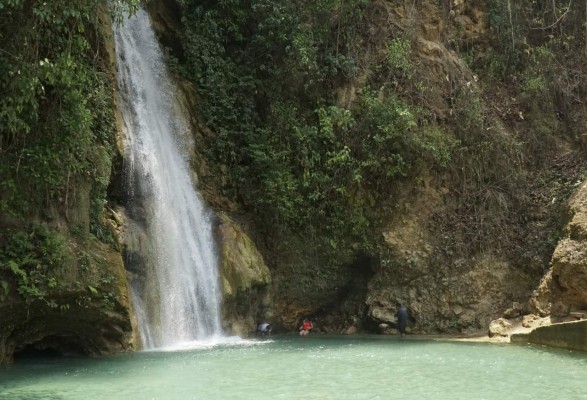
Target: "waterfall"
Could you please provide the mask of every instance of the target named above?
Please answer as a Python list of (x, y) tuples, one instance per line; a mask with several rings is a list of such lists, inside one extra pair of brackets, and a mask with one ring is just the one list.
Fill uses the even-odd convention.
[(132, 297), (142, 345), (146, 349), (172, 347), (188, 342), (208, 340), (222, 336), (220, 321), (220, 295), (217, 256), (212, 228), (212, 217), (194, 187), (188, 154), (192, 141), (189, 125), (174, 94), (174, 86), (167, 71), (162, 53), (153, 31), (148, 14), (142, 9), (119, 26), (114, 27), (117, 58), (117, 74), (120, 108), (123, 118), (126, 184), (129, 191), (127, 208), (130, 216), (143, 230), (142, 238), (128, 239), (141, 242), (140, 270), (131, 281)]

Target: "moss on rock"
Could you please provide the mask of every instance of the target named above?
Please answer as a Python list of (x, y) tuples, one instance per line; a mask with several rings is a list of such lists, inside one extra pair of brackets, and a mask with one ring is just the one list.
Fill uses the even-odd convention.
[(255, 331), (256, 324), (266, 311), (269, 293), (268, 289), (271, 282), (271, 275), (261, 254), (249, 236), (227, 214), (221, 214), (218, 229), (221, 246), (221, 275), (224, 304), (224, 318), (226, 327), (234, 333), (241, 335), (247, 335)]
[(26, 298), (14, 292), (0, 305), (0, 364), (11, 363), (14, 353), (27, 349), (43, 350), (49, 347), (63, 354), (76, 354), (95, 355), (132, 350), (134, 346), (130, 314), (131, 308), (125, 271), (120, 253), (109, 246), (93, 238), (85, 240), (76, 240), (68, 238), (67, 245), (70, 256), (52, 270), (50, 275), (53, 282), (40, 297)]

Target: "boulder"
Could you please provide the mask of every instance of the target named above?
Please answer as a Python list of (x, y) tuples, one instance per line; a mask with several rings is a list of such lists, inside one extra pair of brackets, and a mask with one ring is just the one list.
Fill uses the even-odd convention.
[(555, 250), (552, 260), (552, 270), (553, 280), (560, 289), (560, 294), (559, 299), (571, 306), (575, 306), (579, 308), (587, 307), (587, 183), (584, 183), (570, 201), (570, 213), (572, 216), (571, 220), (565, 229), (565, 238), (561, 240)]
[(587, 241), (577, 241), (570, 238), (560, 241), (554, 252), (552, 262), (552, 272), (554, 281), (559, 287), (561, 292), (559, 297), (565, 304), (582, 307), (587, 307)]
[(347, 328), (346, 328), (344, 332), (345, 334), (349, 335), (356, 334), (358, 332), (358, 328), (355, 326), (351, 326)]
[(522, 317), (522, 326), (525, 328), (535, 328), (541, 326), (550, 325), (551, 323), (550, 317), (544, 317), (544, 318), (534, 314), (529, 314)]
[(569, 201), (569, 209), (570, 221), (564, 229), (564, 235), (556, 247), (552, 257), (551, 267), (544, 276), (529, 302), (529, 308), (531, 312), (544, 316), (552, 315), (559, 318), (566, 317), (571, 310), (587, 308), (587, 182), (585, 182)]
[(550, 314), (552, 305), (551, 303), (553, 295), (552, 278), (552, 268), (550, 268), (542, 278), (538, 286), (534, 291), (528, 303), (528, 307), (531, 313), (540, 315), (541, 316), (546, 316)]
[(523, 309), (522, 305), (518, 302), (512, 302), (512, 307), (507, 309), (504, 313), (503, 316), (508, 319), (510, 319), (515, 318), (520, 316), (523, 310)]
[(494, 337), (499, 336), (504, 337), (508, 336), (508, 330), (513, 326), (510, 322), (503, 318), (499, 318), (499, 319), (491, 321), (489, 328), (489, 337)]
[(372, 307), (369, 313), (371, 317), (375, 320), (385, 322), (394, 322), (396, 319), (395, 315), (395, 311), (388, 308), (382, 307)]

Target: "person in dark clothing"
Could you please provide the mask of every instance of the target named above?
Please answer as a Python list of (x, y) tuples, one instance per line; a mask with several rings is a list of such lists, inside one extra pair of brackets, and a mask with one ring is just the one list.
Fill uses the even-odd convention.
[(270, 335), (272, 330), (272, 326), (268, 323), (265, 322), (258, 325), (257, 331), (260, 336), (263, 336)]
[(397, 305), (398, 309), (395, 315), (397, 319), (397, 329), (400, 336), (401, 338), (405, 335), (408, 318), (408, 314), (406, 309), (402, 304), (398, 302), (396, 305)]

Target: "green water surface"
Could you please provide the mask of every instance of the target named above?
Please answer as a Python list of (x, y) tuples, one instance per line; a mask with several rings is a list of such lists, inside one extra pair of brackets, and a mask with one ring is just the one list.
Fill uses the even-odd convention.
[(0, 371), (0, 399), (22, 400), (27, 399), (162, 399), (414, 399), (587, 399), (587, 354), (532, 346), (504, 345), (374, 337), (292, 337), (253, 341), (242, 341), (210, 347), (187, 349), (179, 351), (141, 352), (93, 359), (71, 358), (33, 358), (18, 360), (13, 366)]

